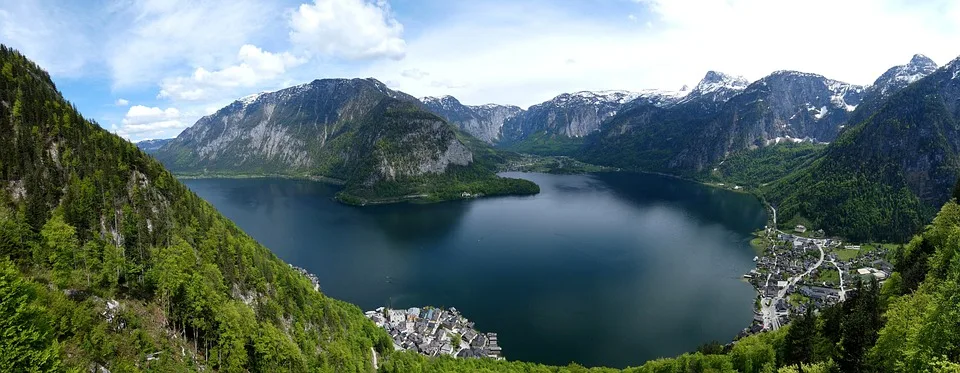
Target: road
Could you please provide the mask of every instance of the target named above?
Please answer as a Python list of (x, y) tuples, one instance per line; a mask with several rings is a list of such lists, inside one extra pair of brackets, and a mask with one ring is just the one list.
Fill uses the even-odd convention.
[(839, 284), (840, 290), (839, 295), (839, 299), (841, 302), (845, 301), (845, 291), (843, 283), (843, 272), (835, 261), (835, 260), (831, 259), (830, 262), (834, 265), (837, 270), (839, 274)]
[[(780, 317), (787, 313), (782, 313), (778, 314), (776, 310), (776, 304), (786, 296), (787, 289), (796, 285), (804, 276), (808, 276), (814, 270), (820, 267), (824, 261), (825, 257), (825, 253), (821, 242), (814, 240), (813, 242), (820, 252), (820, 256), (817, 262), (803, 273), (787, 279), (787, 285), (779, 290), (776, 297), (770, 298), (761, 298), (761, 312), (764, 328), (770, 330), (776, 330), (780, 328)], [(769, 281), (772, 273), (768, 274), (767, 285), (769, 285)], [(773, 232), (778, 233), (784, 233), (774, 228)], [(775, 217), (775, 209), (771, 206), (773, 211)], [(843, 294), (842, 286), (841, 288), (841, 294)], [(774, 269), (776, 272), (776, 263)]]

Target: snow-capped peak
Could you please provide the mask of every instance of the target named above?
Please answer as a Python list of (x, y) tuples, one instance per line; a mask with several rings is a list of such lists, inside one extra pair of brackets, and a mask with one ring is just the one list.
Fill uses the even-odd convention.
[(743, 90), (748, 86), (750, 82), (742, 76), (735, 76), (711, 70), (706, 73), (704, 77), (693, 89), (682, 102), (692, 100), (696, 98), (704, 98), (710, 101), (717, 102), (724, 102)]
[(237, 100), (245, 106), (249, 105), (253, 103), (258, 99), (265, 94), (270, 92), (260, 92), (255, 94), (247, 95)]
[(926, 56), (922, 54), (915, 54), (911, 59), (907, 66), (916, 66), (922, 68), (931, 68), (931, 66), (934, 70), (937, 68), (937, 64), (933, 60)]
[(927, 57), (921, 54), (915, 54), (908, 64), (896, 66), (888, 70), (875, 81), (872, 89), (879, 93), (880, 96), (887, 96), (934, 72), (938, 67), (934, 61)]
[(744, 89), (750, 82), (741, 76), (735, 76), (711, 70), (707, 72), (703, 79), (698, 84), (693, 90), (704, 93), (714, 92), (721, 89)]

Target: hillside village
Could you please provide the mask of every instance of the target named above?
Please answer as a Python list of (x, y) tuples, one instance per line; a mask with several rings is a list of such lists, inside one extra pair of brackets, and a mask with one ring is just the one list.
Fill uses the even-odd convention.
[(766, 330), (775, 330), (789, 322), (793, 316), (803, 314), (809, 306), (818, 310), (846, 299), (846, 294), (854, 288), (858, 279), (864, 283), (875, 279), (881, 283), (893, 272), (893, 266), (889, 261), (890, 245), (861, 245), (845, 244), (840, 239), (826, 238), (823, 230), (812, 231), (802, 225), (797, 225), (791, 234), (768, 226), (762, 233), (761, 253), (754, 258), (757, 267), (743, 276), (758, 291), (758, 305), (753, 322), (740, 336), (753, 334)]
[(474, 323), (462, 316), (456, 308), (445, 309), (430, 307), (413, 307), (405, 310), (380, 307), (373, 311), (368, 311), (364, 314), (378, 326), (385, 329), (392, 337), (395, 350), (411, 350), (427, 356), (449, 355), (458, 358), (484, 358), (503, 359), (501, 348), (498, 344), (498, 333), (481, 333), (474, 329)]

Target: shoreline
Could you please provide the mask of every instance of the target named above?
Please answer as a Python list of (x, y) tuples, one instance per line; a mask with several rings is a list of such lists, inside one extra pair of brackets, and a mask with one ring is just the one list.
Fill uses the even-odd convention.
[(312, 181), (341, 186), (346, 185), (344, 180), (323, 176), (300, 175), (278, 174), (185, 174), (173, 173), (173, 176), (178, 179), (189, 180), (214, 179), (270, 179), (268, 178), (295, 180), (303, 180)]

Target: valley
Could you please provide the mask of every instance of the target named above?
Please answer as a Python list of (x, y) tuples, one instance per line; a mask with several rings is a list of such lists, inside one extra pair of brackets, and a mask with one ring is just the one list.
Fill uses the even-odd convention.
[[(813, 72), (751, 68), (754, 79), (708, 70), (696, 85), (675, 90), (635, 87), (633, 92), (573, 79), (550, 85), (580, 65), (607, 66), (596, 59), (545, 53), (563, 68), (539, 61), (552, 78), (526, 81), (501, 70), (468, 72), (504, 80), (540, 101), (518, 106), (516, 91), (492, 94), (445, 76), (469, 73), (424, 71), (406, 64), (406, 41), (386, 2), (365, 2), (349, 17), (331, 16), (352, 2), (323, 7), (319, 0), (285, 9), (286, 21), (261, 24), (290, 38), (290, 50), (269, 50), (228, 38), (214, 40), (240, 49), (208, 54), (201, 48), (178, 50), (185, 58), (160, 57), (186, 41), (147, 44), (103, 43), (109, 57), (79, 59), (73, 67), (31, 47), (55, 34), (37, 22), (38, 39), (25, 44), (13, 28), (0, 28), (0, 54), (0, 336), (0, 371), (429, 372), (943, 372), (960, 370), (957, 323), (960, 270), (960, 57), (940, 65), (921, 53), (860, 85)], [(347, 45), (329, 42), (340, 37), (330, 19), (376, 26), (349, 28)], [(155, 5), (131, 17), (147, 24), (170, 5)], [(22, 9), (0, 5), (0, 20), (13, 25)], [(149, 75), (149, 64), (170, 65), (176, 76)], [(383, 34), (392, 40), (369, 44), (360, 39)], [(137, 63), (118, 63), (126, 53), (137, 54)], [(506, 102), (474, 104), (503, 94)], [(180, 19), (217, 19), (194, 12)], [(10, 38), (31, 57), (7, 46)], [(167, 25), (146, 33), (172, 33)]]

